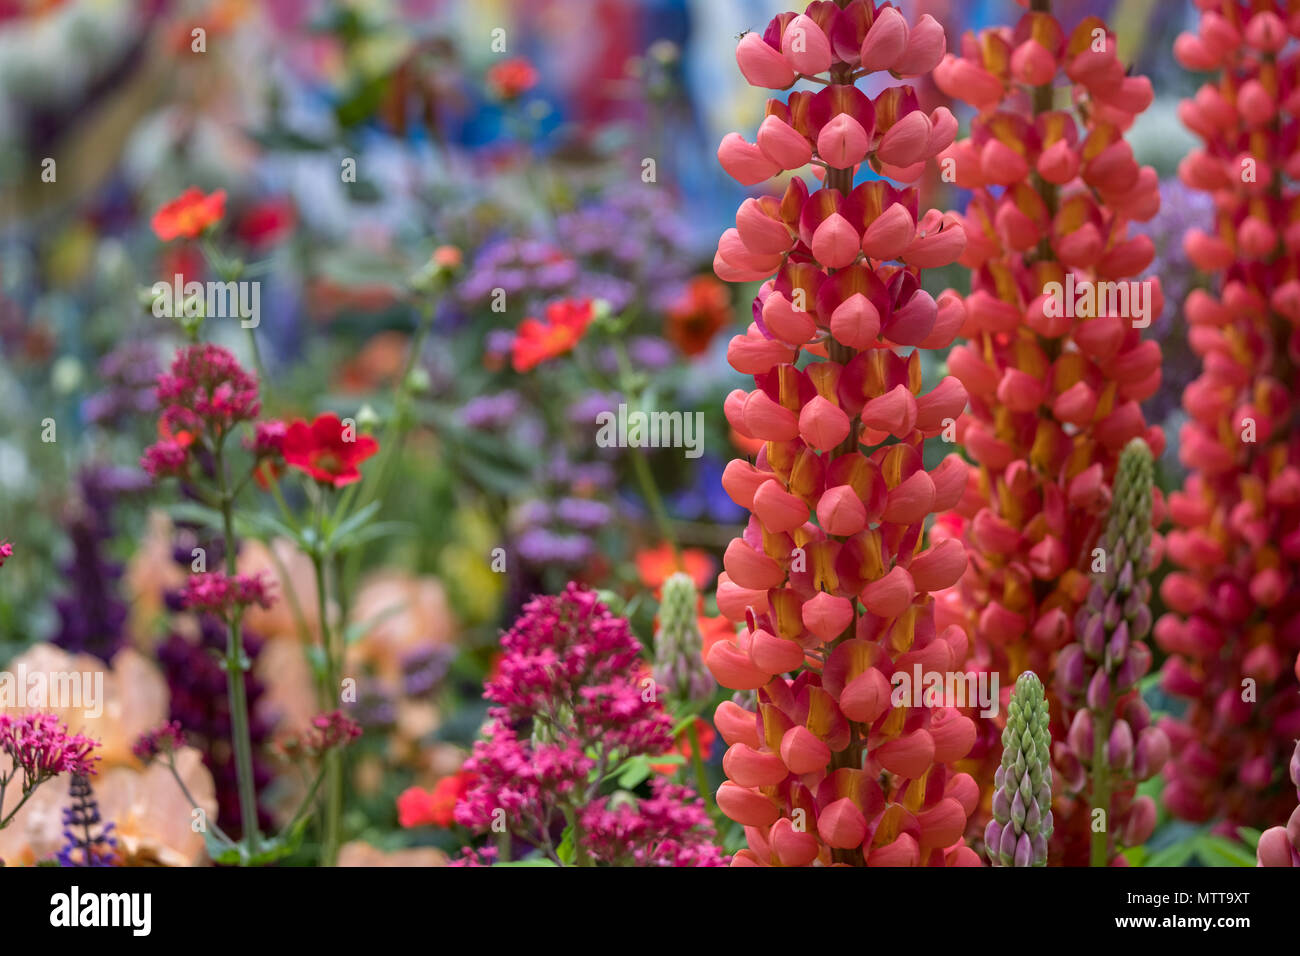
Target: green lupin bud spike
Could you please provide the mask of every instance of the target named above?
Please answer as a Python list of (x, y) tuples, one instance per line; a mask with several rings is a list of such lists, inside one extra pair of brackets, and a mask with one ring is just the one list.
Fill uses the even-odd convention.
[(1031, 670), (1019, 675), (1011, 698), (1003, 741), (1004, 749), (993, 804), (994, 819), (985, 830), (985, 850), (993, 866), (1046, 866), (1048, 841), (1054, 828), (1050, 805), (1052, 776), (1049, 755), (1050, 738), (1048, 709), (1042, 682)]
[(715, 685), (703, 662), (702, 655), (703, 641), (697, 619), (698, 599), (696, 586), (689, 575), (679, 572), (670, 576), (663, 585), (655, 643), (655, 674), (670, 696), (685, 701), (706, 699), (712, 692)]

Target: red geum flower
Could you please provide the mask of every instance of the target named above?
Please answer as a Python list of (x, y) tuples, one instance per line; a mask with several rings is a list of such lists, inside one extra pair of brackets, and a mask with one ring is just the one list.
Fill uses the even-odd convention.
[(513, 58), (495, 65), (487, 71), (486, 78), (490, 90), (499, 98), (505, 100), (514, 100), (537, 85), (538, 73), (530, 62), (523, 58)]
[(339, 488), (360, 480), (359, 464), (376, 453), (379, 446), (373, 437), (355, 433), (352, 426), (345, 426), (336, 414), (327, 413), (319, 416), (310, 424), (300, 419), (291, 423), (285, 433), (281, 446), (285, 463), (306, 472), (319, 483)]
[(193, 239), (197, 237), (209, 227), (221, 219), (225, 211), (226, 192), (222, 189), (206, 195), (196, 187), (191, 187), (179, 196), (163, 205), (152, 217), (151, 226), (160, 240), (167, 241), (181, 237)]
[(711, 276), (703, 275), (692, 278), (681, 295), (667, 311), (665, 335), (685, 356), (696, 356), (706, 351), (717, 332), (727, 324), (731, 317), (731, 300), (728, 288)]
[(512, 344), (512, 364), (516, 372), (525, 372), (550, 359), (571, 351), (584, 335), (594, 315), (592, 302), (567, 300), (546, 306), (544, 321), (528, 317), (520, 323)]

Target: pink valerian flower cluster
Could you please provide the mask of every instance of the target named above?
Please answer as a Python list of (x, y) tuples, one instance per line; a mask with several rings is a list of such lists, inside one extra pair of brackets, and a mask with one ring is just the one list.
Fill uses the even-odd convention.
[(3, 567), (4, 563), (13, 555), (13, 548), (11, 543), (6, 540), (0, 540), (0, 567)]
[[(476, 776), (453, 814), (457, 823), (484, 833), (503, 815), (508, 832), (556, 859), (551, 828), (564, 819), (575, 821), (574, 846), (578, 863), (609, 863), (632, 856), (650, 864), (690, 860), (723, 862), (712, 846), (713, 828), (691, 811), (674, 812), (671, 804), (689, 808), (693, 794), (683, 788), (662, 790), (624, 810), (612, 807), (598, 789), (605, 775), (627, 757), (662, 755), (672, 747), (672, 720), (657, 699), (637, 642), (626, 621), (613, 617), (592, 592), (570, 583), (560, 595), (535, 598), (501, 641), (503, 656), (496, 676), (484, 689), (491, 704), (489, 722), (462, 770)], [(618, 834), (644, 837), (646, 843), (629, 846)]]
[[(1286, 825), (1269, 828), (1261, 835), (1257, 848), (1257, 865), (1264, 867), (1300, 867), (1300, 805), (1297, 805), (1291, 814)], [(1289, 778), (1296, 791), (1296, 799), (1300, 802), (1300, 742), (1297, 742), (1289, 763)]]
[(276, 420), (257, 421), (250, 449), (258, 458), (273, 457), (282, 455), (284, 442), (288, 427), (283, 421)]
[[(927, 472), (922, 447), (966, 406), (966, 391), (954, 377), (921, 395), (921, 349), (947, 347), (965, 319), (959, 296), (933, 298), (921, 288), (919, 269), (952, 263), (966, 242), (955, 218), (933, 210), (918, 216), (918, 192), (875, 181), (852, 187), (859, 162), (898, 181), (913, 181), (952, 140), (958, 125), (946, 108), (924, 113), (911, 85), (889, 86), (872, 101), (853, 85), (857, 78), (886, 69), (898, 76), (924, 76), (944, 55), (944, 30), (928, 15), (911, 26), (892, 5), (812, 2), (803, 14), (780, 13), (762, 33), (743, 36), (736, 53), (741, 70), (754, 85), (784, 89), (799, 75), (830, 74), (819, 93), (792, 92), (786, 101), (770, 100), (754, 146), (730, 134), (718, 152), (723, 167), (746, 186), (812, 162), (824, 170), (825, 187), (810, 193), (800, 178), (792, 179), (783, 196), (747, 200), (720, 243), (714, 269), (723, 280), (765, 281), (754, 304), (754, 324), (729, 344), (732, 367), (755, 378), (754, 390), (734, 390), (725, 403), (725, 416), (739, 435), (765, 443), (754, 462), (732, 461), (722, 477), (729, 496), (753, 513), (748, 527), (727, 549), (716, 595), (720, 611), (746, 631), (711, 646), (706, 664), (722, 686), (758, 692), (756, 709), (726, 701), (714, 719), (728, 746), (718, 807), (745, 828), (748, 844), (732, 865), (979, 865), (961, 835), (979, 797), (974, 779), (951, 769), (976, 739), (973, 722), (950, 707), (891, 706), (891, 677), (896, 670), (952, 671), (965, 659), (968, 639), (958, 626), (936, 632), (931, 593), (955, 584), (967, 565), (960, 542), (921, 547), (926, 517), (955, 506), (966, 485), (966, 468), (956, 455)], [(798, 367), (802, 351), (822, 359)]]
[(714, 830), (703, 800), (689, 788), (671, 783), (662, 777), (651, 781), (652, 797), (637, 801), (635, 807), (626, 802), (594, 801), (579, 812), (580, 827), (587, 836), (589, 852), (602, 860), (618, 865), (691, 867), (723, 865), (725, 859), (720, 848), (713, 844)]
[(279, 751), (288, 759), (298, 759), (303, 757), (318, 758), (328, 752), (348, 745), (351, 741), (360, 737), (362, 733), (361, 725), (337, 709), (331, 712), (320, 714), (313, 717), (309, 728), (301, 734), (283, 739), (278, 742)]
[(23, 775), (22, 789), (25, 794), (52, 777), (64, 773), (88, 775), (96, 773), (94, 765), (100, 758), (92, 754), (96, 742), (80, 734), (69, 734), (66, 727), (56, 716), (46, 713), (18, 714), (0, 713), (0, 750), (9, 756), (12, 762), (11, 774), (0, 778), (0, 786), (7, 785), (19, 770)]
[(216, 345), (202, 343), (184, 347), (177, 352), (169, 371), (159, 377), (156, 393), (162, 412), (158, 423), (162, 439), (147, 449), (141, 461), (142, 468), (154, 478), (183, 475), (188, 465), (191, 449), (196, 442), (214, 448), (219, 447), (223, 437), (239, 423), (254, 420), (260, 411), (257, 378), (242, 368), (232, 353)]
[(1176, 527), (1167, 534), (1168, 554), (1178, 569), (1163, 580), (1160, 594), (1169, 610), (1154, 628), (1158, 645), (1170, 655), (1161, 671), (1164, 690), (1189, 702), (1181, 718), (1163, 723), (1173, 746), (1163, 796), (1169, 811), (1186, 820), (1224, 820), (1224, 827), (1269, 825), (1289, 812), (1294, 794), (1276, 771), (1300, 735), (1300, 677), (1293, 666), (1300, 646), (1300, 237), (1293, 210), (1300, 199), (1300, 50), (1300, 20), (1290, 3), (1203, 0), (1198, 31), (1180, 36), (1174, 51), (1185, 67), (1216, 74), (1179, 108), (1180, 118), (1205, 144), (1186, 157), (1178, 170), (1185, 184), (1212, 194), (1217, 212), (1215, 235), (1190, 231), (1184, 245), (1194, 265), (1217, 278), (1211, 289), (1193, 291), (1185, 303), (1191, 348), (1203, 358), (1202, 374), (1183, 393), (1189, 419), (1180, 433), (1180, 458), (1191, 472), (1181, 490), (1170, 495), (1169, 512)]
[[(1073, 618), (1088, 593), (1091, 555), (1106, 515), (1120, 452), (1135, 436), (1144, 439), (1157, 457), (1165, 445), (1162, 431), (1146, 424), (1140, 404), (1159, 388), (1161, 353), (1155, 341), (1144, 341), (1133, 297), (1146, 298), (1147, 322), (1164, 308), (1158, 278), (1133, 281), (1151, 263), (1155, 248), (1148, 237), (1129, 235), (1131, 222), (1148, 220), (1159, 208), (1156, 171), (1138, 165), (1123, 135), (1154, 97), (1148, 79), (1129, 75), (1116, 55), (1116, 40), (1101, 20), (1088, 16), (1069, 33), (1049, 13), (1031, 10), (1013, 28), (996, 27), (963, 37), (959, 54), (947, 56), (934, 73), (940, 90), (977, 108), (970, 136), (954, 144), (940, 160), (974, 196), (961, 220), (968, 242), (959, 262), (973, 272), (960, 343), (949, 352), (948, 367), (970, 394), (970, 411), (957, 422), (956, 435), (973, 462), (956, 509), (940, 518), (932, 536), (963, 541), (971, 563), (959, 586), (940, 596), (939, 623), (961, 623), (972, 640), (971, 667), (999, 672), (1004, 689), (1023, 671), (1052, 674), (1055, 653), (1071, 640)], [(971, 752), (991, 776), (998, 750), (992, 722)], [(1120, 283), (1126, 295), (1112, 303), (1100, 283)], [(1093, 307), (1079, 305), (1079, 289), (1101, 292)], [(1053, 737), (1064, 735), (1058, 702), (1053, 701)], [(1067, 809), (1058, 807), (1056, 833), (1069, 833)]]
[(270, 607), (274, 601), (272, 581), (264, 573), (229, 575), (223, 571), (215, 570), (190, 576), (180, 595), (182, 606), (188, 610), (211, 613), (225, 620), (241, 616), (245, 608), (255, 605), (265, 609)]
[(159, 757), (168, 758), (175, 752), (185, 746), (185, 737), (179, 721), (171, 721), (140, 735), (132, 745), (132, 753), (146, 766)]

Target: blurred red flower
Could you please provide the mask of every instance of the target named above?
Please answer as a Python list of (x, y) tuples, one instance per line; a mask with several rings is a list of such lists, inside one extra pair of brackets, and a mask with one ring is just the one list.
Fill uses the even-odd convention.
[(571, 351), (584, 335), (594, 315), (592, 302), (567, 300), (546, 306), (543, 320), (527, 317), (520, 323), (512, 344), (512, 364), (516, 372), (525, 372), (550, 359)]
[(286, 198), (277, 198), (262, 201), (249, 208), (240, 218), (236, 230), (239, 238), (251, 246), (259, 248), (274, 244), (287, 236), (293, 229), (296, 222), (295, 210), (292, 202)]
[(410, 787), (396, 798), (400, 825), (405, 828), (428, 825), (446, 828), (453, 824), (455, 807), (476, 780), (478, 775), (467, 771), (459, 771), (440, 780), (430, 792), (417, 786)]
[(666, 312), (665, 336), (686, 356), (696, 356), (706, 351), (717, 332), (727, 324), (731, 317), (731, 298), (727, 286), (708, 275), (700, 275), (690, 281), (681, 295)]
[(657, 547), (640, 549), (634, 557), (639, 578), (644, 586), (657, 592), (671, 574), (680, 571), (688, 574), (700, 590), (707, 588), (712, 581), (715, 570), (714, 558), (702, 550), (688, 548), (681, 551), (679, 559), (669, 544), (665, 543)]
[(306, 472), (319, 483), (338, 488), (360, 480), (361, 475), (357, 466), (378, 451), (378, 442), (370, 435), (356, 434), (353, 426), (345, 426), (333, 412), (319, 415), (310, 425), (302, 419), (292, 422), (285, 433), (282, 445), (283, 457), (286, 464)]
[(531, 63), (526, 58), (513, 58), (495, 65), (487, 71), (486, 78), (489, 89), (498, 97), (504, 100), (513, 100), (537, 85), (538, 73)]
[(181, 237), (194, 239), (224, 216), (226, 195), (223, 189), (206, 195), (196, 187), (191, 187), (179, 196), (163, 205), (153, 216), (151, 223), (154, 232), (161, 241), (168, 241)]

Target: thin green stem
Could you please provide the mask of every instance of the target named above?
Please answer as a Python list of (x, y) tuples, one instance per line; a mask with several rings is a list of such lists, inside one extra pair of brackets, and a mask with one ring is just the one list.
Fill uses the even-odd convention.
[[(646, 500), (660, 534), (671, 550), (675, 559), (680, 559), (680, 550), (672, 524), (645, 455), (635, 453), (632, 457), (633, 469), (643, 496)], [(634, 375), (630, 357), (622, 339), (614, 339), (614, 351), (620, 374), (619, 389), (639, 403), (641, 389), (634, 387)]]
[[(239, 614), (231, 614), (227, 622), (227, 643), (225, 663), (231, 723), (232, 747), (234, 751), (243, 837), (249, 858), (257, 853), (259, 841), (256, 795), (253, 773), (251, 737), (244, 673), (250, 666), (244, 652)], [(237, 546), (233, 528), (233, 498), (228, 492), (222, 447), (225, 436), (221, 435), (215, 443), (215, 464), (225, 540), (225, 561), (227, 574), (233, 578), (237, 572)]]

